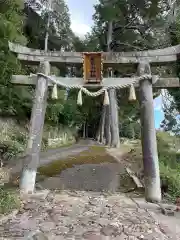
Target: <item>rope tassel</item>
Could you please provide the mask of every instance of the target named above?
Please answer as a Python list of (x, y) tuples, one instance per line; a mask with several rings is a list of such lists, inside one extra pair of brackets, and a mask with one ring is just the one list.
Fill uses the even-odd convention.
[(135, 89), (133, 83), (130, 87), (129, 97), (129, 101), (135, 101), (136, 99), (136, 94)]
[(54, 84), (52, 91), (52, 99), (58, 99), (57, 86), (57, 84)]
[(104, 95), (104, 101), (103, 105), (109, 105), (110, 100), (109, 102), (109, 96), (107, 90), (105, 90)]
[(78, 94), (77, 101), (77, 105), (82, 106), (82, 89), (80, 89)]

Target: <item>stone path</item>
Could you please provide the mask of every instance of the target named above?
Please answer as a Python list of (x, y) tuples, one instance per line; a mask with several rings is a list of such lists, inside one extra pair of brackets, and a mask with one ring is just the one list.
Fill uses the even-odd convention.
[[(147, 203), (142, 199), (135, 199), (117, 191), (120, 183), (119, 173), (123, 174), (124, 168), (121, 157), (118, 154), (117, 162), (113, 163), (89, 164), (78, 165), (63, 171), (59, 175), (46, 179), (40, 183), (41, 187), (52, 190), (42, 190), (33, 195), (24, 197), (22, 206), (15, 216), (2, 223), (0, 218), (0, 240), (80, 240), (138, 240), (142, 239), (149, 240), (164, 240), (169, 239), (176, 240), (180, 240), (180, 233), (179, 220), (176, 216), (170, 217), (162, 215), (159, 205)], [(89, 146), (84, 146), (80, 144), (69, 153), (74, 155), (76, 151), (82, 151)], [(55, 150), (52, 150), (47, 158), (51, 161), (52, 156)], [(64, 152), (68, 153), (69, 148)], [(61, 153), (58, 150), (57, 154)], [(59, 189), (58, 191), (53, 189)]]
[(38, 240), (63, 240), (67, 239), (68, 240), (118, 240), (136, 240), (140, 239), (153, 240), (180, 239), (180, 235), (160, 222), (158, 222), (155, 216), (158, 216), (152, 210), (148, 210), (138, 204), (135, 199), (131, 199), (122, 194), (115, 194), (109, 195), (96, 192), (74, 191), (63, 191), (60, 193), (45, 190), (34, 195), (28, 200), (24, 201), (25, 203), (15, 217), (7, 222), (0, 226), (0, 239), (5, 240), (19, 240), (23, 239)]
[(121, 168), (120, 164), (116, 163), (103, 163), (99, 164), (90, 164), (76, 165), (72, 168), (70, 168), (66, 169), (59, 174), (55, 176), (48, 178), (47, 178), (41, 182), (39, 182), (39, 186), (40, 186), (44, 189), (52, 189), (50, 190), (61, 189), (75, 190), (96, 191), (102, 192), (106, 191), (115, 192), (119, 189), (120, 185), (120, 179), (119, 175), (121, 170), (120, 168)]
[[(67, 147), (63, 147), (56, 149), (51, 149), (45, 152), (42, 152), (40, 155), (40, 166), (49, 164), (50, 163), (56, 160), (60, 160), (66, 158), (70, 156), (75, 156), (79, 154), (84, 151), (88, 150), (89, 148), (89, 146), (83, 144), (83, 141), (78, 144), (75, 144), (71, 146)], [(21, 157), (23, 158), (18, 159), (18, 161), (14, 161), (7, 167), (12, 168), (12, 173), (15, 174), (21, 171), (23, 166), (23, 162), (25, 157)]]
[[(54, 161), (64, 159), (70, 156), (75, 156), (79, 154), (84, 151), (88, 150), (90, 146), (102, 145), (90, 139), (82, 140), (84, 139), (80, 140), (79, 141), (79, 142), (74, 144), (70, 146), (57, 148), (48, 150), (40, 153), (40, 166), (49, 164)], [(12, 168), (12, 173), (15, 174), (21, 171), (23, 166), (23, 163), (25, 156), (20, 158), (19, 157), (18, 161), (14, 161), (14, 158), (13, 161), (6, 167), (11, 168)]]

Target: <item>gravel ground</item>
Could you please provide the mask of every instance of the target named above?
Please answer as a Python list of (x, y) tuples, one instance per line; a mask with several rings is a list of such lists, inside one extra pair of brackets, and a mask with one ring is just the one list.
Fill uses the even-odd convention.
[(85, 240), (134, 240), (142, 239), (151, 240), (166, 240), (171, 239), (176, 240), (180, 239), (180, 235), (176, 232), (176, 228), (171, 229), (162, 222), (158, 221), (153, 213), (149, 210), (142, 208), (137, 204), (135, 199), (131, 199), (122, 194), (116, 194), (106, 195), (99, 192), (75, 191), (63, 191), (60, 193), (50, 192), (46, 190), (33, 196), (29, 199), (25, 201), (18, 214), (13, 218), (0, 226), (0, 239), (5, 240), (20, 240), (24, 239), (37, 240)]
[[(138, 240), (142, 239), (149, 240), (164, 240), (169, 239), (176, 240), (180, 240), (180, 234), (179, 219), (175, 217), (171, 217), (163, 216), (158, 209), (158, 205), (145, 203), (143, 199), (137, 199), (130, 197), (118, 191), (121, 183), (119, 175), (124, 171), (121, 161), (116, 163), (86, 164), (80, 165), (76, 165), (72, 168), (67, 169), (55, 176), (38, 183), (40, 187), (48, 189), (49, 190), (43, 190), (29, 197), (24, 196), (22, 206), (16, 216), (7, 221), (0, 226), (0, 240), (28, 240), (96, 240)], [(88, 149), (88, 146), (94, 144), (89, 141), (87, 146), (84, 146), (82, 141), (79, 145), (66, 148), (63, 153), (73, 155), (77, 153)], [(50, 150), (44, 157), (44, 162), (52, 161), (52, 155), (58, 155), (58, 157), (63, 154), (62, 150)]]

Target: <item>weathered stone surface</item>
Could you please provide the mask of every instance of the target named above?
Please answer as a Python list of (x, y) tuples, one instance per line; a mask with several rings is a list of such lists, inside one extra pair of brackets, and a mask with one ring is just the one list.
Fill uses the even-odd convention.
[(0, 216), (0, 225), (4, 224), (10, 219), (14, 218), (18, 212), (18, 210), (14, 210), (13, 212), (9, 214), (4, 216)]
[[(153, 240), (157, 239), (161, 240), (171, 239), (173, 240), (180, 239), (180, 235), (174, 236), (167, 226), (159, 223), (151, 213), (145, 209), (141, 208), (130, 199), (124, 195), (116, 194), (104, 196), (100, 193), (80, 191), (72, 192), (68, 191), (64, 191), (59, 194), (52, 192), (51, 198), (45, 197), (39, 198), (36, 200), (30, 198), (24, 206), (24, 212), (20, 212), (13, 218), (0, 226), (0, 239), (6, 239), (15, 240), (19, 239), (42, 240), (62, 240), (66, 239), (83, 240), (121, 240), (126, 239), (133, 240), (142, 239)], [(162, 215), (162, 217), (168, 217), (163, 215)]]
[(97, 239), (98, 240), (100, 235), (99, 232), (93, 231), (88, 231), (86, 232), (81, 236), (85, 239)]
[(30, 233), (27, 237), (27, 239), (32, 240), (49, 240), (49, 238), (43, 233), (39, 231), (35, 233)]
[(120, 235), (121, 231), (119, 233), (118, 229), (119, 230), (117, 226), (113, 226), (109, 224), (109, 225), (106, 226), (101, 228), (101, 233), (106, 236), (115, 236)]
[[(108, 52), (104, 52), (103, 55), (104, 62), (105, 64), (112, 63), (137, 63), (145, 59), (146, 61), (158, 63), (159, 62), (168, 62), (175, 61), (177, 60), (177, 56), (180, 51), (180, 46), (178, 45), (176, 46), (170, 47), (162, 49), (144, 51), (124, 52), (114, 52), (116, 53)], [(48, 60), (51, 64), (56, 63), (82, 63), (82, 55), (81, 53), (73, 52), (62, 52), (54, 51), (50, 52), (42, 51), (36, 49), (32, 49), (16, 44), (9, 42), (9, 49), (13, 52), (18, 53), (18, 59), (31, 62), (32, 61), (39, 62), (44, 60), (44, 58)]]
[(106, 218), (101, 218), (98, 220), (98, 224), (103, 227), (104, 226), (108, 225), (110, 222), (110, 220)]
[(47, 188), (52, 190), (57, 189), (70, 189), (80, 191), (82, 190), (91, 191), (101, 192), (106, 191), (115, 192), (118, 190), (120, 182), (118, 175), (119, 173), (119, 164), (115, 163), (103, 163), (99, 164), (91, 164), (77, 165), (72, 168), (69, 168), (61, 172), (62, 173), (58, 176), (53, 177), (46, 179), (40, 183), (42, 187)]
[(40, 226), (39, 226), (42, 232), (48, 232), (53, 230), (56, 229), (56, 224), (53, 222), (49, 221), (46, 221), (42, 223), (41, 222)]

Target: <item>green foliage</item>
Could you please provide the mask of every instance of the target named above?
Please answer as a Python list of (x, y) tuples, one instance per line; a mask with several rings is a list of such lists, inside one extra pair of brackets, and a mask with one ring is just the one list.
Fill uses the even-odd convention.
[(27, 132), (24, 128), (19, 125), (18, 125), (16, 121), (10, 120), (6, 118), (7, 119), (1, 119), (0, 122), (0, 126), (1, 130), (0, 135), (0, 142), (1, 158), (4, 162), (5, 163), (18, 155), (24, 152), (25, 150), (27, 139)]
[[(30, 72), (37, 73), (37, 67), (33, 67), (21, 66), (20, 62), (17, 60), (17, 56), (9, 51), (8, 41), (14, 42), (22, 44), (26, 44), (26, 39), (23, 35), (24, 25), (25, 21), (30, 26), (32, 26), (29, 21), (37, 19), (32, 17), (33, 15), (28, 12), (27, 19), (23, 16), (24, 8), (24, 2), (17, 0), (10, 0), (6, 1), (0, 2), (0, 116), (9, 117), (14, 117), (20, 122), (25, 120), (25, 122), (30, 119), (32, 104), (32, 97), (34, 94), (34, 87), (29, 87), (15, 86), (10, 83), (11, 78), (13, 74), (29, 74)], [(13, 120), (10, 124), (0, 121), (1, 128), (0, 143), (1, 157), (5, 162), (24, 152), (26, 147), (28, 131), (24, 128), (20, 128), (18, 123), (14, 124)], [(53, 11), (51, 14), (51, 20), (56, 19), (57, 26), (56, 33), (52, 28), (50, 33), (50, 43), (54, 35), (57, 41), (57, 35), (62, 37), (60, 38), (55, 46), (68, 48), (67, 43), (71, 46), (71, 42), (70, 40), (72, 33), (70, 29), (70, 19), (67, 7), (63, 0), (53, 2), (54, 6)], [(50, 123), (54, 128), (62, 123), (67, 126), (66, 130), (72, 125), (73, 117), (77, 107), (68, 110), (63, 98), (56, 102), (49, 99), (46, 116), (46, 122)], [(32, 25), (35, 32), (26, 32), (27, 41), (31, 43), (34, 48), (38, 48), (44, 46), (44, 37), (46, 30), (46, 12), (41, 18), (39, 17), (37, 23)], [(47, 148), (47, 140), (48, 136), (44, 134), (42, 145), (43, 149)], [(59, 69), (53, 67), (52, 74), (59, 75)], [(73, 135), (70, 128), (68, 135)], [(26, 14), (28, 10), (31, 8), (26, 8)], [(63, 133), (58, 131), (60, 136)], [(59, 23), (64, 21), (64, 25)]]
[(14, 209), (18, 208), (20, 204), (19, 199), (17, 197), (12, 191), (6, 190), (2, 188), (0, 188), (0, 214), (7, 214), (9, 213)]
[(1, 18), (0, 25), (1, 30), (0, 34), (1, 42), (1, 46), (3, 46), (5, 52), (7, 49), (7, 41), (14, 41), (20, 43), (24, 42), (25, 40), (22, 34), (23, 20), (23, 16), (22, 11), (24, 6), (23, 1), (15, 0), (9, 0), (7, 1), (1, 1), (0, 6), (0, 20)]
[(152, 0), (147, 2), (146, 0), (142, 1), (131, 0), (125, 1), (124, 0), (107, 2), (108, 1), (101, 0), (95, 7), (95, 16), (94, 14), (95, 25), (94, 30), (99, 33), (97, 37), (99, 38), (104, 45), (106, 45), (106, 36), (102, 36), (106, 31), (106, 26), (108, 21), (113, 21), (115, 30), (114, 34), (113, 39), (120, 43), (115, 47), (116, 52), (117, 51), (121, 50), (125, 51), (136, 50), (141, 49), (154, 48), (158, 46), (165, 46), (169, 43), (168, 34), (166, 34), (165, 21), (163, 17), (162, 12), (167, 10), (169, 4), (162, 3), (162, 0), (154, 1)]
[(76, 90), (71, 90), (69, 93), (67, 100), (63, 99), (62, 99), (58, 101), (52, 102), (48, 105), (46, 117), (47, 121), (51, 122), (51, 124), (61, 124), (65, 126), (81, 128), (85, 122), (88, 122), (90, 126), (91, 125), (97, 125), (98, 122), (100, 117), (101, 112), (100, 111), (102, 103), (102, 101), (101, 97), (94, 98), (87, 96), (83, 94), (83, 105), (78, 107), (77, 103), (77, 99), (78, 91)]
[[(169, 199), (165, 199), (167, 200), (174, 201), (176, 198), (180, 196), (180, 153), (178, 152), (180, 144), (180, 138), (176, 136), (170, 136), (170, 134), (166, 132), (157, 132), (157, 139), (158, 151), (159, 161), (160, 171), (161, 183), (166, 185), (168, 187), (167, 191), (168, 195), (165, 196)], [(127, 158), (131, 163), (132, 168), (135, 172), (139, 172), (139, 169), (143, 168), (142, 155), (142, 151), (141, 142), (137, 140), (137, 144), (134, 145), (134, 151), (128, 153), (128, 158)]]
[(131, 121), (127, 119), (123, 122), (121, 122), (120, 127), (120, 136), (124, 138), (135, 139), (140, 139), (141, 137), (141, 130), (139, 122)]
[[(34, 0), (29, 0), (25, 10), (26, 10), (28, 16), (25, 27), (25, 32), (27, 36), (28, 40), (28, 46), (35, 48), (44, 49), (45, 45), (45, 38), (47, 30), (49, 35), (48, 45), (48, 49), (53, 50), (60, 50), (64, 48), (69, 51), (72, 47), (72, 40), (74, 36), (70, 27), (70, 16), (68, 7), (64, 0), (52, 0), (52, 10), (50, 11), (45, 8), (42, 9), (42, 6), (48, 6), (48, 0), (39, 0), (43, 4), (39, 6), (39, 10), (41, 10), (41, 16), (36, 13), (36, 12), (32, 10), (31, 6), (33, 6)], [(48, 21), (48, 17), (50, 21), (50, 26), (49, 29), (47, 25)]]
[(176, 198), (180, 196), (180, 176), (179, 172), (180, 170), (179, 168), (177, 169), (172, 168), (167, 165), (164, 164), (163, 161), (160, 161), (160, 167), (161, 181), (167, 183), (168, 187), (168, 192), (172, 198), (172, 200), (176, 200)]
[(120, 136), (123, 137), (139, 139), (140, 138), (141, 130), (140, 124), (139, 121), (140, 114), (139, 109), (139, 105), (138, 101), (130, 102), (128, 100), (129, 93), (128, 89), (123, 89), (119, 92), (118, 93), (118, 103), (120, 107), (119, 114), (120, 132)]
[(160, 132), (157, 134), (158, 146), (159, 158), (160, 166), (160, 170), (161, 178), (162, 182), (165, 182), (168, 186), (168, 193), (174, 198), (179, 197), (180, 195), (180, 162), (179, 164), (180, 158), (180, 153), (177, 152), (179, 148), (180, 144), (180, 137), (170, 136), (168, 133)]
[(24, 19), (23, 14), (23, 2), (18, 0), (10, 0), (6, 1), (0, 2), (0, 115), (16, 115), (20, 108), (22, 113), (24, 108), (27, 101), (22, 101), (21, 93), (19, 88), (14, 87), (10, 84), (10, 80), (13, 74), (17, 74), (21, 73), (21, 66), (17, 59), (15, 55), (9, 51), (8, 45), (8, 41), (16, 42), (23, 44), (27, 41), (26, 40), (22, 33), (23, 31), (23, 23)]
[[(29, 126), (29, 123), (22, 122), (18, 123), (16, 120), (8, 119), (4, 119), (0, 118), (0, 130), (1, 128), (0, 135), (0, 158), (3, 162), (5, 166), (12, 158), (12, 161), (16, 159), (16, 157), (23, 155), (25, 152), (27, 143), (28, 135), (28, 129), (23, 126)], [(62, 138), (62, 141), (57, 142), (56, 147), (57, 147), (71, 143), (75, 140), (74, 137), (76, 130), (75, 128), (71, 128), (67, 126), (60, 124), (55, 124), (57, 125), (51, 123), (51, 125), (45, 124), (44, 129), (42, 143), (42, 149), (43, 151), (48, 149), (52, 147), (53, 146), (48, 146), (48, 139), (51, 138)]]
[[(167, 117), (165, 117), (165, 120), (168, 120), (168, 117), (172, 115), (170, 113), (174, 111), (180, 111), (180, 89), (178, 88), (171, 88), (173, 89), (168, 89), (168, 93), (169, 93), (171, 97), (172, 95), (171, 108), (169, 113), (167, 113)], [(178, 18), (174, 20), (176, 21), (172, 23), (169, 29), (171, 39), (171, 43), (172, 45), (176, 45), (180, 43), (180, 13), (178, 13), (177, 17)], [(175, 68), (176, 74), (179, 78), (180, 76), (180, 62), (179, 59), (176, 63)], [(173, 124), (172, 123), (170, 127), (169, 125), (170, 130), (175, 126), (173, 125), (177, 125), (177, 123)], [(173, 119), (172, 120), (173, 122)]]
[(158, 149), (160, 157), (160, 159), (164, 164), (169, 166), (170, 167), (174, 169), (177, 168), (178, 164), (179, 154), (177, 153), (178, 149), (178, 145), (180, 144), (180, 139), (179, 137), (171, 136), (167, 133), (162, 132), (157, 134), (158, 145)]
[[(142, 1), (130, 0), (126, 1), (122, 0), (118, 1), (107, 1), (101, 0), (95, 5), (94, 24), (91, 33), (87, 35), (84, 43), (86, 47), (87, 51), (107, 51), (107, 30), (108, 22), (113, 22), (113, 41), (111, 45), (113, 51), (129, 51), (151, 49), (168, 46), (170, 42), (169, 36), (163, 15), (163, 11), (167, 10), (168, 4), (160, 0), (156, 1)], [(122, 90), (117, 92), (119, 109), (120, 133), (122, 137), (139, 138), (140, 134), (140, 126), (137, 120), (139, 119), (139, 107), (137, 102), (132, 104), (127, 101), (129, 92), (123, 88)], [(121, 77), (129, 76), (136, 73), (136, 68), (125, 66), (124, 68), (116, 66), (114, 75)]]

